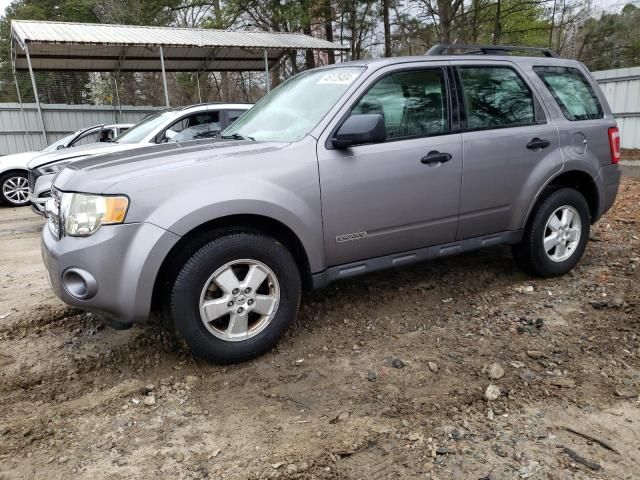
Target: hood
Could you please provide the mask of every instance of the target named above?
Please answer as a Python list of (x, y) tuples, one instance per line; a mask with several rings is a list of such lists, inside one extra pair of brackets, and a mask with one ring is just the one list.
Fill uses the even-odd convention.
[(6, 170), (12, 168), (21, 168), (26, 169), (30, 160), (42, 154), (38, 151), (29, 151), (26, 152), (8, 155), (4, 156), (0, 156), (0, 171)]
[(216, 139), (199, 142), (173, 143), (152, 146), (138, 149), (134, 152), (116, 152), (75, 162), (62, 170), (55, 179), (54, 186), (62, 191), (81, 191), (95, 193), (104, 193), (109, 187), (122, 182), (159, 174), (170, 175), (169, 171), (176, 171), (205, 164), (210, 165), (227, 160), (238, 165), (242, 158), (259, 155), (283, 148), (288, 144), (272, 142), (260, 142)]
[(67, 148), (39, 155), (29, 162), (29, 168), (32, 169), (45, 165), (56, 162), (80, 159), (89, 156), (111, 152), (124, 151), (147, 146), (149, 144), (127, 144), (109, 143), (105, 142), (103, 143), (96, 143)]

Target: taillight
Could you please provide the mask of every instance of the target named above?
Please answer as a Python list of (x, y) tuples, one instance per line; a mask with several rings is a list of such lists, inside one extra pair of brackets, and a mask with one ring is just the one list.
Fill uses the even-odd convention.
[(608, 129), (609, 140), (611, 155), (611, 160), (614, 165), (619, 162), (621, 158), (621, 140), (619, 130), (617, 127), (612, 127)]

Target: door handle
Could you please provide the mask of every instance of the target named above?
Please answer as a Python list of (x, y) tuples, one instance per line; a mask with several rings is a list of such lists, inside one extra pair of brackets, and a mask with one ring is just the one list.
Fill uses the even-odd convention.
[(537, 150), (547, 148), (551, 143), (550, 141), (542, 139), (535, 137), (537, 138), (534, 138), (528, 143), (526, 147), (531, 150)]
[(448, 162), (452, 157), (452, 155), (448, 153), (441, 153), (437, 151), (431, 151), (425, 156), (421, 158), (421, 163), (425, 164), (442, 163)]

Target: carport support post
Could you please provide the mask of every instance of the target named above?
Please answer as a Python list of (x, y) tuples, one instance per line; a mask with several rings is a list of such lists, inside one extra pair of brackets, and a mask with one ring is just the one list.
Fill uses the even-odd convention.
[(26, 142), (29, 146), (31, 150), (34, 150), (33, 143), (30, 134), (29, 136), (28, 125), (25, 113), (20, 90), (19, 85), (15, 71), (14, 70), (13, 74), (16, 90), (18, 101), (20, 106), (21, 118), (24, 128), (24, 133)]
[(163, 47), (161, 45), (159, 49), (160, 50), (160, 54), (161, 66), (163, 82), (165, 101), (167, 107), (170, 107), (169, 97), (168, 92), (166, 76), (164, 61)]
[(266, 88), (267, 94), (270, 90), (270, 77), (268, 59), (268, 53), (267, 49), (264, 49), (264, 56), (265, 72), (266, 84)]
[(202, 99), (201, 92), (199, 76), (199, 72), (196, 72), (197, 87), (199, 99), (199, 103), (202, 103)]
[(120, 120), (115, 123), (122, 123), (122, 108), (120, 100), (118, 87), (117, 82), (117, 77), (115, 74), (113, 77), (113, 81), (115, 88), (116, 99), (117, 101), (118, 107), (119, 119)]
[(48, 145), (47, 135), (46, 133), (44, 119), (41, 107), (38, 93), (35, 79), (32, 67), (28, 46), (25, 42), (25, 49), (24, 47), (33, 90), (35, 99), (41, 123), (41, 127), (43, 136), (44, 144), (43, 149)]

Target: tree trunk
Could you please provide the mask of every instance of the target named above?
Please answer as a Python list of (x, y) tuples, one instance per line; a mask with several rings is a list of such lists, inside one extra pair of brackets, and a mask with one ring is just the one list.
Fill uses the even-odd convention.
[[(312, 13), (311, 11), (310, 0), (305, 0), (304, 5), (305, 9), (303, 21), (303, 34), (311, 36), (312, 33), (311, 24)], [(305, 52), (305, 63), (306, 69), (311, 69), (315, 67), (314, 50), (307, 49)], [(293, 60), (295, 66), (295, 57)]]
[(278, 62), (275, 67), (274, 66), (271, 70), (270, 77), (271, 77), (270, 88), (271, 90), (278, 86), (280, 82), (280, 63)]
[(451, 0), (438, 0), (437, 3), (438, 7), (438, 11), (440, 31), (440, 43), (451, 44), (451, 38), (452, 10)]
[(473, 12), (472, 21), (471, 44), (478, 44), (479, 30), (479, 10), (480, 4), (479, 0), (473, 0), (473, 4), (472, 6)]
[(564, 41), (566, 37), (563, 39), (562, 32), (565, 31), (566, 36), (566, 29), (564, 24), (565, 18), (566, 8), (566, 4), (565, 0), (562, 0), (562, 10), (559, 23), (557, 27), (556, 51), (561, 55), (564, 47)]
[[(331, 0), (326, 0), (324, 4), (323, 12), (324, 20), (325, 36), (327, 41), (332, 42), (334, 41), (333, 28), (332, 17), (333, 19)], [(329, 50), (327, 56), (328, 64), (335, 64), (335, 50)]]
[(354, 1), (350, 10), (349, 17), (349, 27), (351, 31), (351, 53), (350, 60), (355, 60), (359, 59), (357, 44), (358, 43), (357, 36), (357, 9)]
[(496, 9), (496, 14), (494, 26), (493, 39), (493, 44), (497, 46), (500, 42), (501, 32), (501, 0), (497, 0)]
[(554, 27), (555, 17), (557, 6), (557, 0), (554, 0), (554, 2), (551, 19), (551, 24), (549, 34), (548, 47), (550, 48), (552, 47), (553, 35)]
[[(219, 90), (219, 100), (222, 102), (228, 102), (230, 99), (230, 92), (229, 79), (228, 72), (220, 72), (221, 76), (221, 80)], [(213, 7), (215, 19), (215, 27), (219, 29), (223, 28), (223, 20), (221, 7), (220, 0), (213, 0)], [(203, 98), (203, 101), (208, 101)]]
[[(282, 18), (282, 7), (281, 0), (271, 0), (271, 16), (269, 19), (270, 28), (268, 29), (271, 31), (279, 32), (283, 30), (282, 25), (283, 25)], [(275, 88), (280, 83), (281, 75), (280, 77), (281, 61), (278, 61), (275, 66), (271, 70), (271, 89)]]
[(383, 12), (384, 34), (384, 43), (385, 47), (384, 56), (387, 57), (392, 57), (391, 48), (391, 39), (389, 7), (389, 0), (383, 0), (382, 5)]

